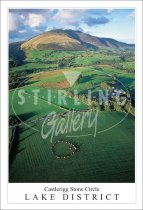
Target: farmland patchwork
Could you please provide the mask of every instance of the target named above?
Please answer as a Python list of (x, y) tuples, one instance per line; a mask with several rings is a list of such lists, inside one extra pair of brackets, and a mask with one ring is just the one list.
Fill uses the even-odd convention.
[[(15, 55), (10, 49), (9, 78), (9, 182), (23, 182), (27, 183), (46, 182), (97, 182), (102, 183), (107, 182), (133, 183), (135, 180), (135, 136), (134, 132), (135, 112), (135, 87), (134, 46), (125, 44), (124, 47), (107, 46), (99, 48), (74, 40), (80, 32), (58, 30), (54, 30), (46, 34), (43, 34), (44, 38), (35, 38), (23, 43), (12, 43), (9, 47), (15, 50)], [(53, 36), (62, 43), (68, 35), (65, 45), (63, 44), (61, 49), (53, 40)], [(24, 52), (24, 57), (20, 57), (20, 61), (18, 63), (19, 50)], [(68, 38), (70, 33), (73, 38)]]

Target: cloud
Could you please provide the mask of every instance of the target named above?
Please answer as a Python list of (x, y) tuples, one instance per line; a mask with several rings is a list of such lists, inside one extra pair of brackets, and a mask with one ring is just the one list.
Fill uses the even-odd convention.
[(91, 9), (82, 9), (78, 10), (74, 9), (59, 9), (56, 14), (53, 16), (53, 20), (58, 22), (62, 25), (68, 25), (77, 27), (81, 27), (80, 26), (81, 23), (85, 23), (89, 26), (103, 24), (105, 24), (109, 22), (109, 19), (104, 16), (105, 15), (109, 15), (112, 11), (112, 9), (95, 9), (97, 10)]
[(107, 11), (107, 14), (109, 14), (113, 12), (113, 9), (111, 8), (109, 8), (105, 11)]
[[(111, 9), (60, 9), (11, 9), (9, 10), (10, 18), (10, 25), (9, 29), (10, 31), (14, 31), (18, 29), (18, 31), (29, 30), (28, 27), (38, 32), (38, 30), (47, 30), (45, 29), (52, 26), (48, 23), (54, 23), (54, 25), (58, 28), (73, 27), (71, 28), (76, 29), (81, 28), (81, 24), (85, 22), (89, 25), (100, 24), (104, 24), (108, 22), (110, 22), (103, 16), (105, 15), (109, 15), (110, 12), (111, 14)], [(86, 18), (89, 17), (91, 18)]]
[(15, 31), (18, 29), (19, 30), (23, 30), (24, 25), (25, 21), (25, 16), (24, 15), (20, 15), (16, 13), (14, 13), (11, 11), (9, 11), (9, 30), (10, 32)]
[(110, 21), (108, 17), (109, 17), (112, 12), (112, 9), (108, 8), (110, 9), (10, 9), (9, 12), (10, 15), (9, 22), (10, 40), (17, 38), (24, 40), (22, 39), (28, 39), (36, 35), (45, 31), (48, 31), (56, 28), (60, 28), (64, 29), (66, 28), (74, 30), (86, 31), (85, 27), (91, 28), (93, 29), (97, 25), (103, 25), (109, 22)]
[(10, 42), (13, 41), (15, 41), (20, 40), (18, 41), (23, 40), (27, 40), (32, 37), (39, 34), (39, 33), (34, 32), (33, 30), (29, 28), (29, 30), (25, 33), (20, 33), (18, 32), (22, 30), (16, 31), (18, 30), (14, 31), (11, 31), (9, 34), (9, 38)]
[(89, 26), (98, 25), (106, 24), (106, 23), (110, 22), (108, 18), (104, 17), (104, 16), (96, 18), (88, 16), (88, 17), (85, 18), (84, 23), (85, 23)]
[(25, 19), (25, 16), (23, 15), (18, 16), (23, 20)]
[(9, 31), (13, 31), (17, 29), (18, 24), (18, 20), (14, 14), (10, 12), (9, 13)]
[(135, 16), (135, 11), (131, 11), (133, 12), (129, 14), (129, 18), (130, 17), (134, 18)]
[(9, 9), (9, 13), (10, 12), (14, 14), (25, 16), (27, 16), (31, 13), (38, 14), (45, 14), (45, 15), (51, 12), (52, 11), (54, 10), (46, 9)]
[(113, 9), (112, 8), (109, 8), (105, 9), (88, 9), (87, 12), (90, 16), (91, 14), (94, 15), (99, 16), (110, 15), (112, 13)]
[(40, 26), (44, 21), (45, 23), (45, 17), (41, 14), (30, 13), (28, 16), (27, 22), (27, 26), (28, 25), (32, 28), (33, 28)]
[(47, 32), (45, 31), (50, 31), (56, 29), (56, 27), (48, 27), (43, 31)]
[(58, 10), (56, 14), (53, 16), (53, 20), (57, 21), (62, 24), (78, 25), (80, 24), (78, 22), (77, 24), (77, 19), (79, 19), (83, 16), (80, 16), (86, 11), (84, 10), (77, 10), (65, 9), (61, 9), (59, 10)]
[(26, 30), (20, 30), (17, 32), (22, 33), (26, 33), (28, 31)]

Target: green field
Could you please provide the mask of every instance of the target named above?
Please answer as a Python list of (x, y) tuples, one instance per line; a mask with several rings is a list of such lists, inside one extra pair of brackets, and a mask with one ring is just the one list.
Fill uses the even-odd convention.
[(9, 112), (10, 116), (15, 115), (15, 112), (23, 122), (39, 118), (46, 115), (54, 110), (57, 113), (61, 113), (67, 111), (57, 106), (56, 106), (53, 104), (48, 105), (47, 101), (44, 100), (39, 98), (38, 99), (37, 105), (34, 105), (34, 99), (33, 95), (29, 94), (26, 91), (23, 95), (25, 98), (25, 103), (22, 105), (18, 104), (18, 103), (20, 100), (17, 93), (18, 89), (14, 94), (14, 91), (10, 91), (10, 95), (9, 99), (10, 103), (9, 108)]
[[(134, 51), (130, 50), (124, 51), (124, 59), (122, 50), (115, 49), (111, 50), (101, 49), (98, 51), (70, 51), (36, 50), (30, 50), (25, 52), (26, 57), (20, 65), (10, 67), (9, 71), (10, 75), (9, 106), (9, 116), (20, 121), (16, 131), (16, 137), (10, 158), (9, 171), (9, 182), (30, 182), (96, 182), (100, 183), (113, 182), (129, 182), (131, 183), (135, 181), (135, 143), (134, 124), (135, 118), (134, 114), (135, 104), (135, 84)], [(51, 112), (56, 112), (55, 118), (48, 118), (48, 123), (56, 123), (56, 129), (57, 135), (53, 136), (52, 141), (50, 136), (43, 140), (41, 133), (43, 124), (47, 117)], [(118, 92), (122, 90), (127, 100), (124, 106), (120, 107), (115, 104), (115, 97), (111, 98), (114, 89)], [(100, 89), (104, 90), (108, 89), (110, 98), (109, 104), (100, 105), (99, 101), (93, 97), (97, 97)], [(63, 72), (80, 72), (80, 76), (72, 87), (68, 82)], [(99, 112), (97, 123), (97, 132), (94, 137), (95, 128), (94, 124), (90, 127), (92, 121), (95, 117), (95, 112)], [(66, 158), (58, 158), (53, 154), (52, 145), (58, 141), (63, 141), (63, 144), (56, 144), (55, 153), (62, 157), (70, 156)], [(92, 93), (91, 105), (87, 99), (87, 94), (90, 89)], [(60, 101), (59, 90), (65, 91), (64, 99)], [(68, 130), (64, 133), (60, 133), (58, 129), (62, 127)], [(70, 143), (77, 148), (73, 155), (69, 155), (73, 152)], [(50, 127), (46, 126), (44, 132), (50, 132)], [(35, 99), (34, 91), (38, 90), (38, 97)], [(88, 118), (87, 110), (90, 111), (91, 122)], [(9, 138), (13, 134), (10, 126), (9, 133)], [(74, 97), (75, 89), (78, 93), (77, 98)], [(68, 114), (74, 111), (72, 116), (68, 119)], [(75, 126), (71, 123), (76, 119)], [(18, 91), (23, 91), (20, 96)], [(72, 130), (71, 124), (76, 129)], [(82, 116), (86, 117), (82, 121)]]
[(123, 53), (125, 53), (123, 50), (115, 50), (109, 51), (106, 49), (101, 49), (98, 51), (62, 51), (42, 50), (44, 51), (38, 50), (31, 50), (26, 52), (26, 58), (24, 61), (23, 65), (22, 65), (15, 67), (10, 67), (10, 73), (15, 72), (25, 72), (29, 73), (36, 72), (42, 70), (46, 71), (46, 70), (71, 67), (85, 67), (99, 65), (103, 64), (106, 65), (111, 65), (120, 70), (124, 71), (129, 70), (134, 73), (135, 66), (134, 65), (134, 54), (133, 50), (126, 50), (125, 58), (124, 62), (122, 61)]
[[(36, 132), (31, 129), (24, 126), (20, 128), (19, 143), (19, 147), (17, 151), (16, 159), (13, 162), (10, 172), (10, 182), (134, 182), (134, 128), (134, 121), (132, 116), (128, 116), (124, 121), (113, 129), (107, 131), (102, 133), (97, 133), (96, 137), (91, 136), (83, 137), (68, 137), (60, 135), (54, 139), (54, 143), (58, 140), (68, 141), (69, 142), (78, 145), (79, 148), (72, 157), (65, 159), (56, 159), (53, 155), (51, 149), (51, 144), (49, 139), (42, 139), (40, 132)], [(112, 113), (104, 112), (100, 112), (97, 128), (97, 132), (109, 127), (123, 118), (123, 114), (114, 112)], [(83, 131), (76, 133), (76, 135), (82, 134), (83, 135), (89, 133), (93, 134), (93, 128), (89, 129), (84, 125)], [(41, 129), (42, 122), (33, 126), (40, 131)], [(65, 146), (59, 148), (64, 154)], [(75, 133), (71, 134), (75, 135)]]
[[(76, 105), (76, 101), (72, 98), (69, 98), (67, 95), (65, 98), (65, 102), (66, 102), (65, 104), (63, 100), (60, 100), (60, 96), (58, 96), (63, 94), (62, 93), (58, 95), (58, 91), (57, 89), (48, 89), (49, 92), (46, 91), (48, 90), (44, 88), (40, 88), (37, 90), (41, 91), (39, 93), (39, 98), (43, 100), (48, 101), (48, 95), (49, 97), (48, 93), (49, 93), (51, 97), (50, 98), (50, 102), (53, 104), (68, 110), (77, 110), (88, 109), (88, 106), (85, 104), (81, 102), (80, 103), (79, 105)], [(34, 94), (30, 91), (32, 91), (38, 88), (36, 87), (29, 87), (25, 89), (28, 94), (32, 95)], [(77, 99), (77, 103), (79, 102)]]

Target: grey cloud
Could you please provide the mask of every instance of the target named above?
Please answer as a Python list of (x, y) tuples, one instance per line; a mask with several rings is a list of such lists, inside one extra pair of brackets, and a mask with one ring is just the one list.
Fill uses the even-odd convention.
[(84, 23), (86, 23), (88, 26), (99, 25), (105, 24), (111, 21), (107, 18), (103, 16), (102, 16), (97, 18), (91, 17), (87, 17), (85, 18)]

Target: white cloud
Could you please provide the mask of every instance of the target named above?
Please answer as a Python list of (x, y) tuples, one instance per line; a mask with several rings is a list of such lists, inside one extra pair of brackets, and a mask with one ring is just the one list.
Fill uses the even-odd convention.
[(45, 22), (45, 17), (44, 16), (40, 14), (30, 13), (28, 16), (27, 25), (28, 25), (32, 28), (37, 27), (44, 22)]
[(134, 18), (135, 16), (135, 11), (131, 11), (133, 12), (128, 16)]
[(9, 31), (15, 31), (17, 28), (18, 24), (18, 20), (14, 14), (10, 12), (9, 13)]
[(44, 32), (49, 31), (56, 29), (56, 27), (48, 27), (44, 30), (46, 31)]
[(24, 15), (20, 15), (20, 17), (23, 21), (25, 18), (25, 16)]
[(20, 30), (17, 32), (22, 33), (26, 33), (28, 31), (24, 30)]
[(81, 14), (85, 12), (85, 10), (73, 10), (65, 9), (61, 9), (58, 11), (59, 12), (54, 15), (56, 16), (53, 16), (53, 19), (60, 22), (62, 24), (75, 24), (77, 20), (77, 18), (80, 18)]
[(89, 26), (83, 23), (81, 26), (83, 28), (83, 32), (89, 34), (93, 35), (94, 36), (98, 35), (97, 34), (97, 28), (94, 26)]
[(107, 11), (108, 14), (112, 13), (113, 9), (112, 8), (108, 8)]

